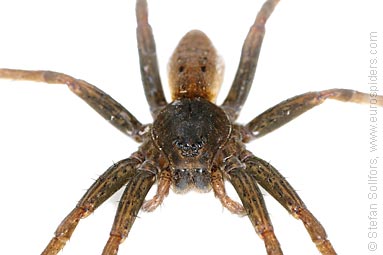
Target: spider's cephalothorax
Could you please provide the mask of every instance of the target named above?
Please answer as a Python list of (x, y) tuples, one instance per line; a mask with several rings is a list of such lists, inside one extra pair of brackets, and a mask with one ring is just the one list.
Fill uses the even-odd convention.
[[(85, 218), (117, 191), (125, 185), (125, 190), (121, 198), (110, 235), (103, 251), (103, 255), (117, 255), (119, 244), (127, 237), (140, 209), (151, 211), (160, 205), (172, 186), (177, 193), (183, 193), (191, 189), (204, 192), (212, 190), (223, 206), (233, 213), (248, 216), (256, 231), (263, 240), (268, 255), (282, 255), (282, 251), (273, 229), (259, 185), (278, 201), (288, 212), (301, 221), (320, 252), (327, 255), (336, 254), (321, 224), (306, 207), (294, 189), (272, 165), (254, 155), (246, 149), (244, 144), (271, 132), (305, 112), (329, 99), (333, 99), (341, 101), (368, 104), (371, 100), (369, 94), (347, 89), (332, 89), (305, 93), (286, 100), (272, 107), (244, 125), (238, 124), (236, 120), (247, 97), (253, 80), (265, 31), (265, 24), (279, 0), (267, 0), (259, 12), (244, 42), (238, 68), (229, 92), (223, 103), (219, 106), (215, 102), (222, 79), (223, 65), (208, 37), (198, 30), (191, 31), (182, 38), (169, 63), (169, 80), (172, 97), (171, 104), (166, 101), (163, 91), (157, 63), (155, 44), (151, 28), (148, 21), (147, 4), (145, 0), (137, 0), (136, 10), (137, 22), (137, 38), (142, 80), (147, 101), (154, 119), (153, 124), (143, 125), (126, 109), (103, 91), (85, 81), (76, 79), (66, 74), (48, 71), (32, 71), (8, 69), (0, 69), (0, 78), (5, 78), (35, 81), (58, 84), (65, 84), (76, 94), (119, 130), (142, 144), (131, 156), (116, 163), (97, 179), (78, 203), (58, 227), (53, 237), (42, 254), (47, 255), (57, 254), (64, 246), (71, 236), (81, 218)], [(224, 180), (229, 181), (235, 189), (242, 203), (235, 202), (226, 194)], [(149, 189), (157, 182), (157, 192), (151, 200), (144, 201)], [(373, 95), (379, 107), (383, 107), (383, 96)]]
[(221, 109), (204, 98), (198, 97), (196, 98), (181, 98), (174, 101), (162, 110), (153, 124), (152, 133), (153, 139), (157, 146), (166, 156), (169, 162), (169, 167), (171, 170), (174, 190), (177, 192), (182, 192), (186, 191), (190, 188), (195, 188), (200, 191), (210, 191), (211, 167), (216, 154), (226, 141), (230, 134), (231, 126), (229, 119)]

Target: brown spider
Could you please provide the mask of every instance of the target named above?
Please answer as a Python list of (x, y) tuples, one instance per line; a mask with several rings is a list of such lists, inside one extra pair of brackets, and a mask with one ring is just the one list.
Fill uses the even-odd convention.
[[(110, 239), (103, 253), (114, 254), (108, 250), (116, 250), (121, 240), (129, 230), (124, 228), (125, 224), (130, 228), (147, 192), (157, 176), (159, 189), (155, 199), (144, 204), (144, 209), (152, 210), (162, 201), (172, 183), (179, 192), (191, 187), (205, 191), (211, 184), (213, 190), (224, 206), (233, 212), (242, 214), (245, 209), (259, 235), (263, 237), (267, 246), (268, 254), (281, 254), (278, 244), (256, 183), (260, 184), (295, 216), (312, 223), (308, 230), (311, 235), (321, 240), (316, 240), (318, 248), (327, 250), (327, 254), (335, 254), (329, 242), (325, 241), (324, 231), (318, 222), (307, 210), (291, 187), (272, 166), (255, 157), (245, 149), (243, 143), (272, 131), (303, 112), (320, 103), (319, 99), (331, 98), (361, 103), (367, 103), (369, 99), (366, 94), (349, 90), (329, 90), (304, 94), (274, 107), (272, 112), (267, 111), (244, 126), (233, 124), (245, 100), (251, 85), (262, 37), (262, 17), (266, 20), (272, 10), (265, 5), (262, 9), (245, 43), (238, 74), (242, 75), (234, 80), (232, 89), (220, 109), (208, 101), (214, 101), (217, 87), (211, 81), (204, 89), (194, 85), (206, 80), (218, 81), (214, 77), (215, 60), (214, 50), (205, 36), (199, 32), (191, 32), (185, 40), (187, 45), (201, 40), (201, 48), (206, 44), (207, 58), (193, 66), (194, 53), (199, 51), (186, 52), (188, 61), (184, 64), (173, 61), (173, 83), (173, 102), (166, 106), (159, 80), (151, 85), (147, 81), (158, 76), (157, 66), (151, 70), (147, 61), (156, 64), (155, 55), (145, 55), (145, 48), (141, 48), (140, 56), (146, 95), (154, 118), (153, 126), (141, 125), (132, 115), (116, 102), (88, 84), (65, 75), (51, 72), (39, 72), (2, 69), (0, 74), (2, 78), (21, 79), (66, 84), (76, 93), (123, 132), (143, 143), (139, 150), (130, 157), (115, 164), (91, 187), (78, 205), (60, 226), (58, 230), (68, 227), (74, 229), (78, 219), (87, 215), (124, 184), (128, 183), (124, 196), (121, 200)], [(146, 7), (144, 1), (138, 1), (138, 23), (142, 25), (139, 35), (146, 40), (152, 36), (142, 32), (149, 28), (146, 23)], [(222, 178), (229, 180), (237, 191), (245, 208), (226, 196)], [(59, 241), (69, 239), (71, 232), (62, 231), (52, 242), (46, 251), (59, 249), (64, 243)], [(191, 82), (198, 74), (204, 77), (196, 82)], [(263, 127), (258, 123), (269, 122), (273, 122)], [(149, 46), (144, 44), (138, 39), (140, 47)], [(175, 53), (173, 59), (183, 55)], [(186, 76), (188, 83), (181, 83)], [(275, 5), (274, 1), (268, 1), (269, 4)], [(121, 218), (124, 224), (119, 225)], [(318, 236), (316, 231), (322, 232)], [(351, 98), (346, 98), (354, 93)], [(196, 115), (194, 109), (198, 109)], [(69, 223), (75, 220), (75, 224)]]

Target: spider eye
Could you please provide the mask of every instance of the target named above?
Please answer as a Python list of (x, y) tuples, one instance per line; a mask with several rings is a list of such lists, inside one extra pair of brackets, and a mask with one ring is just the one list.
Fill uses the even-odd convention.
[(206, 66), (202, 66), (201, 69), (202, 72), (206, 72)]
[(181, 73), (184, 71), (184, 66), (180, 66), (178, 69), (178, 72)]
[(201, 137), (199, 141), (193, 142), (186, 142), (185, 139), (180, 138), (182, 137), (177, 137), (175, 141), (173, 141), (173, 144), (180, 150), (182, 155), (188, 157), (194, 157), (198, 155), (199, 155), (200, 152), (199, 152), (203, 147), (205, 143), (205, 137)]

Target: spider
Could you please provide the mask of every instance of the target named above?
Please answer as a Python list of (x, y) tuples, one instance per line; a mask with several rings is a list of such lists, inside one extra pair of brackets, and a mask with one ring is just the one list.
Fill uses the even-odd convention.
[[(308, 210), (293, 189), (274, 167), (245, 149), (244, 143), (270, 132), (307, 110), (321, 103), (328, 98), (359, 103), (369, 103), (369, 96), (356, 91), (337, 89), (306, 93), (283, 102), (271, 108), (245, 125), (236, 124), (235, 121), (246, 98), (251, 85), (264, 32), (264, 24), (278, 1), (267, 1), (259, 13), (244, 44), (240, 65), (231, 89), (223, 104), (219, 107), (214, 104), (219, 85), (220, 67), (212, 45), (205, 35), (199, 31), (191, 31), (182, 39), (171, 60), (171, 75), (172, 102), (168, 104), (164, 97), (158, 75), (155, 54), (147, 54), (154, 51), (154, 43), (147, 20), (146, 1), (137, 1), (138, 40), (144, 88), (154, 120), (152, 125), (142, 125), (129, 112), (103, 92), (89, 84), (66, 75), (53, 72), (1, 69), (0, 76), (4, 78), (21, 79), (65, 84), (120, 130), (142, 144), (139, 149), (128, 158), (117, 162), (102, 175), (88, 191), (76, 207), (64, 220), (56, 231), (56, 235), (42, 254), (56, 254), (70, 237), (80, 218), (87, 216), (116, 191), (127, 183), (110, 237), (103, 254), (115, 254), (121, 241), (126, 238), (140, 208), (149, 211), (154, 210), (162, 201), (172, 185), (175, 191), (181, 193), (193, 189), (205, 192), (211, 189), (226, 208), (234, 213), (248, 216), (253, 224), (257, 233), (263, 238), (268, 254), (282, 254), (261, 195), (259, 191), (258, 184), (264, 188), (292, 214), (303, 221), (314, 242), (323, 254), (336, 254), (333, 249), (321, 225)], [(225, 191), (224, 180), (229, 181), (235, 188), (242, 202), (242, 205), (228, 197)], [(144, 202), (146, 193), (157, 180), (158, 190), (153, 199)]]

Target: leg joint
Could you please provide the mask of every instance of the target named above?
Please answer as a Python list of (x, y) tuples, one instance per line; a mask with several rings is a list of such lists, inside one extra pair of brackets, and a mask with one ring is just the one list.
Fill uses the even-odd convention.
[(152, 173), (153, 175), (157, 175), (159, 172), (159, 170), (156, 163), (152, 161), (148, 160), (145, 160), (138, 169), (140, 171), (146, 171)]

